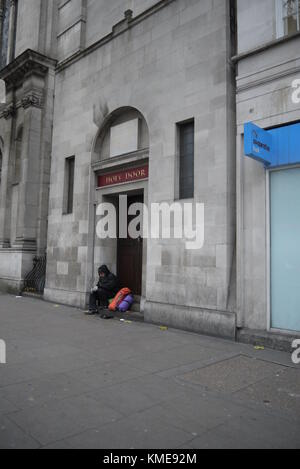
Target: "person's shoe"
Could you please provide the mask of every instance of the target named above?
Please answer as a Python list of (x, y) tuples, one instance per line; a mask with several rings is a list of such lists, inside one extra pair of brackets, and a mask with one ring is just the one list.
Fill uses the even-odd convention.
[(96, 310), (90, 310), (86, 312), (85, 315), (94, 315), (98, 314), (98, 311)]
[(112, 319), (115, 317), (109, 312), (105, 313), (104, 313), (100, 315), (101, 319)]

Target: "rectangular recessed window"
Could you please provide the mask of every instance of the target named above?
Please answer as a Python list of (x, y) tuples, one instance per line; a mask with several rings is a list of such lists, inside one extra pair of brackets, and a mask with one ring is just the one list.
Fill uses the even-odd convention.
[(0, 42), (0, 69), (4, 68), (7, 64), (8, 39), (9, 31), (9, 17), (10, 11), (9, 0), (3, 0), (2, 3), (2, 18), (0, 18), (1, 23), (0, 28), (1, 33)]
[(189, 122), (178, 124), (179, 150), (179, 198), (182, 199), (194, 198), (194, 121), (189, 121)]
[(0, 69), (4, 68), (5, 66), (15, 58), (16, 39), (17, 27), (18, 5), (18, 0), (14, 0), (14, 3), (10, 0), (0, 0), (0, 8), (1, 12), (0, 23)]
[(276, 0), (276, 5), (277, 11), (276, 15), (277, 19), (277, 38), (294, 34), (300, 31), (300, 0)]
[(75, 157), (73, 156), (74, 157), (70, 157), (65, 160), (65, 179), (64, 202), (64, 206), (63, 210), (65, 214), (69, 214), (73, 213), (73, 209), (74, 189), (74, 184), (75, 162)]

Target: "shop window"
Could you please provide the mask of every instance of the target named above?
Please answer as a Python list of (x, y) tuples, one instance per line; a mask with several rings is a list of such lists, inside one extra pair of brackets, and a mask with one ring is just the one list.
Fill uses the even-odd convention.
[(300, 0), (276, 0), (277, 14), (277, 37), (279, 38), (285, 36), (294, 34), (300, 31)]
[(271, 328), (289, 331), (300, 331), (300, 316), (299, 312), (300, 296), (299, 282), (300, 274), (300, 247), (299, 243), (300, 231), (300, 219), (299, 215), (300, 197), (300, 168), (294, 168), (272, 171), (270, 174), (270, 234), (271, 240), (270, 244), (271, 260), (270, 266), (271, 284)]
[(179, 124), (177, 125), (178, 131), (178, 137), (179, 143), (178, 147), (179, 151), (179, 198), (182, 199), (194, 198), (194, 121), (190, 121), (185, 123)]
[(65, 163), (65, 179), (64, 194), (63, 213), (65, 214), (69, 214), (73, 213), (74, 190), (74, 186), (75, 164), (75, 158), (74, 156), (72, 157), (66, 158)]

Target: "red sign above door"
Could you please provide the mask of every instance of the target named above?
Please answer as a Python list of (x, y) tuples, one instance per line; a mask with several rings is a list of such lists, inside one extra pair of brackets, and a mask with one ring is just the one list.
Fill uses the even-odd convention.
[(133, 182), (136, 181), (148, 179), (149, 175), (149, 169), (148, 165), (144, 165), (144, 166), (120, 171), (106, 174), (98, 176), (98, 188)]

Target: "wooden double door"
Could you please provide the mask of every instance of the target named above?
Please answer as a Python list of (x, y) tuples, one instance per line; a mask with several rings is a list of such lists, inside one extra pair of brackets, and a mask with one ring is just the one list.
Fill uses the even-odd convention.
[[(135, 218), (135, 216), (128, 216), (127, 233), (127, 239), (118, 238), (117, 247), (117, 273), (121, 288), (126, 287), (130, 288), (134, 295), (140, 296), (142, 292), (142, 277), (143, 255), (143, 238), (134, 239), (129, 236), (128, 227), (131, 220)], [(127, 208), (134, 203), (143, 203), (144, 199), (142, 194), (138, 195), (128, 196), (127, 203)]]

